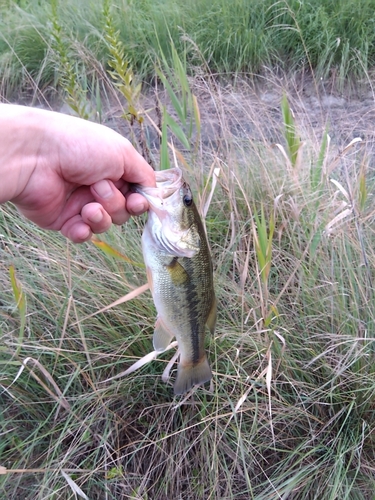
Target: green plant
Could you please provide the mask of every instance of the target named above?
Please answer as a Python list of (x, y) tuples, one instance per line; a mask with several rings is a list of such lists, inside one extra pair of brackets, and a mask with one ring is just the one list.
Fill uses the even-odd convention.
[[(167, 165), (172, 147), (191, 185), (205, 221), (215, 268), (215, 284), (219, 305), (217, 333), (206, 341), (214, 376), (213, 389), (200, 388), (189, 398), (173, 398), (170, 381), (163, 382), (163, 373), (174, 369), (172, 348), (155, 359), (151, 350), (155, 311), (149, 292), (122, 302), (146, 283), (140, 245), (143, 222), (138, 217), (83, 246), (68, 245), (61, 235), (39, 229), (18, 215), (13, 206), (0, 206), (0, 328), (1, 336), (0, 359), (0, 496), (11, 499), (73, 498), (182, 498), (323, 499), (343, 498), (365, 500), (373, 496), (374, 400), (374, 311), (373, 270), (375, 262), (374, 213), (371, 203), (374, 182), (369, 163), (358, 139), (342, 145), (334, 124), (320, 123), (319, 131), (289, 111), (296, 108), (296, 95), (280, 88), (278, 77), (268, 77), (285, 110), (281, 120), (273, 107), (252, 98), (243, 80), (240, 87), (201, 76), (210, 72), (211, 61), (202, 62), (201, 47), (191, 54), (192, 40), (170, 43), (174, 30), (160, 40), (158, 72), (166, 94), (159, 93), (157, 106), (165, 108), (162, 126), (162, 166)], [(121, 41), (116, 64), (125, 81), (130, 67), (139, 78), (133, 47), (116, 34), (111, 50)], [(207, 37), (221, 12), (237, 16), (227, 3), (209, 4), (193, 3), (200, 16), (207, 10), (213, 21), (203, 16), (199, 28)], [(284, 1), (276, 5), (278, 21), (289, 29), (276, 31), (291, 42), (302, 33), (290, 29), (293, 21)], [(127, 113), (129, 102), (124, 98), (121, 79), (109, 81), (102, 75), (109, 96), (124, 104), (121, 113)], [(162, 15), (171, 4), (143, 3), (139, 8), (150, 27), (157, 7), (159, 26), (163, 26)], [(145, 125), (154, 127), (155, 110), (143, 110), (144, 86), (135, 109)], [(289, 2), (301, 29), (310, 4)], [(69, 12), (61, 5), (58, 13), (64, 44), (70, 36), (61, 20)], [(209, 140), (205, 139), (208, 118), (216, 127)], [(274, 9), (265, 14), (267, 26), (274, 26)], [(251, 124), (251, 130), (241, 135), (235, 125)], [(83, 7), (80, 2), (72, 30), (79, 24)], [(134, 364), (148, 355), (146, 362), (134, 372)], [(286, 147), (272, 148), (271, 144), (285, 140)], [(221, 26), (229, 30), (232, 22), (226, 17)], [(268, 4), (254, 3), (254, 13)], [(189, 67), (190, 60), (201, 62), (201, 67)], [(132, 64), (122, 65), (124, 53)], [(113, 117), (118, 108), (105, 110)], [(154, 35), (150, 28), (143, 40)], [(67, 55), (74, 72), (73, 56)], [(183, 17), (185, 33), (189, 22)], [(88, 85), (87, 99), (93, 98)], [(220, 41), (220, 32), (212, 43)]]

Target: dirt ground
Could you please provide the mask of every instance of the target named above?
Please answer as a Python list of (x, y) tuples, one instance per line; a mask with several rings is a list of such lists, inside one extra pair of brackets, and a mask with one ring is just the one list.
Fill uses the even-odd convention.
[[(284, 142), (281, 103), (282, 96), (286, 92), (302, 141), (315, 139), (320, 144), (326, 126), (331, 139), (331, 146), (339, 152), (356, 137), (362, 138), (361, 148), (368, 150), (370, 164), (375, 165), (375, 161), (371, 158), (375, 150), (375, 94), (370, 85), (349, 85), (340, 93), (329, 80), (316, 82), (310, 77), (302, 78), (298, 76), (277, 78), (273, 76), (259, 79), (255, 83), (247, 80), (220, 84), (199, 80), (192, 81), (192, 89), (198, 100), (201, 117), (201, 128), (203, 146), (209, 144), (214, 145), (228, 137), (228, 132), (239, 141), (265, 141), (269, 143)], [(123, 120), (118, 120), (114, 114), (109, 113), (107, 123), (126, 135), (130, 132)], [(152, 127), (146, 125), (146, 135), (150, 138), (151, 147), (158, 147), (158, 138)], [(156, 100), (149, 94), (144, 107), (152, 110)], [(156, 115), (151, 111), (152, 118), (157, 121)]]
[[(253, 84), (243, 81), (235, 86), (229, 85), (218, 87), (223, 105), (223, 112), (227, 119), (231, 132), (236, 136), (255, 140), (260, 139), (275, 142), (282, 140), (282, 124), (281, 101), (283, 94), (287, 95), (302, 140), (313, 134), (319, 142), (326, 127), (333, 142), (338, 148), (342, 148), (355, 138), (359, 136), (372, 151), (375, 145), (375, 94), (369, 86), (362, 86), (355, 91), (348, 89), (342, 92), (332, 89), (331, 82), (315, 82), (310, 78), (305, 79), (284, 77), (280, 79), (262, 79)], [(198, 95), (201, 108), (203, 136), (214, 137), (219, 132), (220, 124), (215, 117), (215, 106), (209, 92), (202, 92)]]
[[(375, 93), (370, 82), (355, 85), (349, 81), (344, 90), (340, 92), (332, 80), (314, 80), (311, 76), (298, 74), (286, 75), (269, 74), (253, 80), (245, 79), (221, 83), (197, 78), (191, 81), (191, 86), (197, 98), (201, 117), (201, 130), (203, 147), (209, 144), (214, 147), (230, 135), (239, 141), (265, 141), (269, 143), (283, 142), (281, 104), (282, 95), (286, 92), (302, 140), (316, 139), (319, 145), (326, 126), (331, 139), (332, 146), (339, 151), (357, 136), (362, 139), (361, 147), (369, 152), (369, 164), (375, 166), (375, 162), (372, 158), (375, 148)], [(129, 125), (122, 117), (122, 106), (119, 100), (114, 98), (104, 102), (103, 123), (113, 128), (125, 136), (131, 136)], [(16, 102), (52, 108), (65, 113), (70, 113), (70, 108), (52, 93), (48, 102), (24, 96)], [(147, 110), (154, 121), (158, 124), (158, 119), (155, 109), (156, 100), (152, 89), (150, 89), (140, 106)], [(146, 122), (144, 128), (151, 150), (156, 151), (159, 147), (159, 139), (154, 127)], [(159, 92), (158, 96), (161, 102), (165, 101), (165, 95)], [(168, 110), (174, 115), (170, 105)], [(137, 129), (133, 128), (137, 136)]]

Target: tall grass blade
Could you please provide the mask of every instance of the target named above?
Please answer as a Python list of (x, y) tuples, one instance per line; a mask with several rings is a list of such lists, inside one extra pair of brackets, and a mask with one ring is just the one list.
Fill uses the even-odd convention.
[(190, 144), (185, 134), (182, 129), (174, 119), (167, 113), (165, 113), (164, 118), (165, 123), (169, 127), (171, 131), (187, 150), (190, 150)]
[(61, 473), (64, 478), (67, 482), (74, 494), (77, 495), (85, 500), (89, 500), (89, 498), (88, 497), (76, 483), (64, 470), (61, 470)]
[[(170, 163), (168, 145), (168, 130), (167, 123), (165, 119), (163, 119), (162, 126), (161, 146), (160, 157), (160, 170), (170, 169)], [(166, 112), (166, 110), (164, 106), (163, 108), (163, 116), (165, 116)]]
[(285, 93), (282, 98), (281, 105), (284, 127), (284, 135), (286, 142), (288, 154), (290, 160), (293, 167), (296, 167), (297, 163), (298, 153), (301, 146), (301, 142), (295, 125), (294, 117), (287, 98)]
[(16, 351), (16, 357), (19, 354), (22, 347), (23, 342), (26, 323), (26, 308), (27, 310), (26, 302), (26, 298), (21, 286), (16, 277), (16, 273), (15, 269), (12, 264), (9, 268), (9, 272), (13, 293), (16, 302), (16, 306), (18, 310), (20, 318), (19, 336), (18, 341), (18, 345)]
[(101, 313), (105, 312), (110, 309), (118, 305), (122, 304), (131, 300), (143, 293), (149, 289), (149, 285), (148, 283), (139, 287), (138, 287), (119, 299), (91, 314), (87, 316), (72, 324), (71, 327)]
[(365, 209), (368, 198), (368, 192), (366, 175), (367, 165), (365, 161), (364, 160), (361, 164), (359, 175), (358, 184), (358, 203), (359, 209), (362, 213)]
[(145, 267), (144, 263), (134, 261), (125, 255), (121, 253), (104, 241), (100, 240), (94, 236), (91, 238), (91, 242), (98, 248), (107, 255), (115, 258), (120, 259), (128, 263), (137, 267), (144, 268), (146, 268)]
[(259, 266), (261, 273), (262, 281), (265, 285), (267, 283), (272, 261), (272, 241), (275, 227), (274, 216), (271, 212), (267, 225), (267, 222), (264, 211), (264, 207), (262, 205), (260, 218), (256, 212), (254, 216), (255, 217), (254, 243)]
[(314, 193), (317, 190), (323, 179), (325, 172), (325, 166), (329, 150), (330, 138), (328, 134), (327, 127), (323, 135), (323, 136), (318, 157), (316, 163), (312, 164), (311, 171), (311, 187)]

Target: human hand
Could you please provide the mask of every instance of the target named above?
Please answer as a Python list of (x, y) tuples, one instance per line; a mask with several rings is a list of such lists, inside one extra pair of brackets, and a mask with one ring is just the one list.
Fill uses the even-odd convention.
[(135, 183), (147, 186), (155, 186), (155, 178), (153, 170), (132, 146), (129, 141), (109, 128), (73, 117), (48, 111), (4, 104), (0, 104), (0, 130), (5, 129), (9, 139), (0, 142), (0, 171), (2, 178), (0, 189), (0, 201), (12, 201), (25, 216), (43, 228), (57, 230), (76, 243), (88, 241), (94, 233), (100, 233), (109, 229), (111, 223), (124, 224), (131, 215), (139, 215), (148, 209), (147, 199), (138, 194), (130, 191), (130, 184)]

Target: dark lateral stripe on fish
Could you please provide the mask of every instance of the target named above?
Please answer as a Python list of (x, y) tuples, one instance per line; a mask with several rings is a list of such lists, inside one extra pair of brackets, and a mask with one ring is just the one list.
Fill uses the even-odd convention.
[[(202, 313), (199, 310), (199, 306), (200, 302), (196, 286), (191, 284), (187, 288), (187, 301), (190, 305), (189, 312), (189, 318), (191, 335), (192, 355), (192, 363), (196, 364), (200, 361), (201, 357), (201, 351), (203, 346), (200, 345), (200, 336), (198, 316)], [(196, 280), (192, 280), (192, 282), (196, 282)]]

